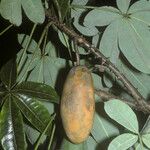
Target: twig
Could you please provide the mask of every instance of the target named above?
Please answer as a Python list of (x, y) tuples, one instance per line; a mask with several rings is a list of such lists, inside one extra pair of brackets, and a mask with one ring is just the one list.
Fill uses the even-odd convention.
[(132, 100), (134, 99), (130, 100), (130, 101), (122, 97), (118, 96), (115, 95), (109, 92), (102, 90), (95, 90), (95, 94), (98, 95), (103, 102), (107, 101), (111, 99), (117, 99), (124, 102), (134, 109), (140, 111), (145, 112), (143, 113), (147, 113), (148, 112), (144, 110), (146, 109), (142, 109), (144, 108), (139, 106)]
[(85, 49), (89, 51), (95, 56), (102, 61), (103, 65), (107, 67), (110, 71), (114, 73), (118, 80), (120, 80), (124, 85), (127, 89), (130, 94), (132, 95), (135, 100), (137, 104), (141, 109), (142, 110), (144, 110), (144, 112), (150, 113), (150, 105), (146, 102), (144, 98), (132, 84), (115, 66), (115, 65), (108, 60), (100, 51), (100, 50), (95, 47), (92, 46), (86, 39), (79, 35), (74, 31), (72, 30), (63, 23), (59, 21), (58, 20), (55, 16), (51, 16), (50, 10), (46, 10), (46, 15), (49, 21), (50, 21), (60, 30), (69, 36), (72, 40), (76, 40), (77, 44)]
[(7, 31), (14, 25), (12, 24), (7, 27), (1, 32), (0, 33), (0, 37), (2, 35)]
[(74, 48), (76, 56), (76, 65), (80, 65), (80, 57), (78, 49), (77, 41), (75, 40), (73, 41), (74, 45)]

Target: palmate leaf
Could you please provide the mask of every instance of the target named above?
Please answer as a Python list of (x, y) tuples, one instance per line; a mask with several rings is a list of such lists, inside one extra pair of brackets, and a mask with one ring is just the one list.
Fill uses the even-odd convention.
[(16, 86), (14, 90), (15, 92), (26, 95), (29, 97), (29, 96), (32, 97), (43, 99), (45, 99), (47, 101), (58, 103), (59, 101), (59, 97), (56, 92), (52, 87), (45, 84), (39, 83), (29, 81), (27, 82), (23, 82)]
[[(117, 29), (118, 33), (119, 33), (117, 38), (118, 42), (115, 45), (119, 45), (119, 47), (122, 52), (133, 67), (142, 72), (145, 73), (149, 74), (150, 72), (150, 62), (149, 58), (150, 58), (149, 44), (150, 38), (150, 34), (148, 25), (150, 24), (150, 15), (149, 11), (150, 7), (150, 2), (148, 1), (141, 1), (134, 4), (129, 8), (130, 0), (117, 0), (117, 4), (121, 11), (127, 12), (128, 17), (126, 17), (122, 14), (115, 8), (111, 7), (102, 7), (96, 8), (89, 12), (86, 16), (84, 20), (84, 25), (96, 27), (94, 26), (104, 26), (109, 25), (106, 29), (103, 35), (101, 43), (102, 43), (100, 48), (107, 54), (107, 48), (111, 49), (114, 45), (115, 40), (111, 42), (113, 38), (109, 38), (109, 37), (113, 37), (117, 34), (113, 32), (109, 31), (113, 31), (113, 29)], [(111, 24), (115, 24), (116, 20), (119, 23), (117, 24), (118, 28), (114, 28), (116, 27)], [(110, 33), (108, 37), (107, 35), (106, 37), (108, 30)], [(107, 38), (109, 42), (104, 42)], [(106, 53), (105, 50), (105, 46), (106, 48)]]
[[(17, 94), (13, 95), (15, 96), (15, 101), (17, 105), (24, 115), (34, 127), (41, 132), (44, 131), (45, 128), (49, 121), (50, 121), (51, 117), (48, 111), (43, 105), (43, 104), (39, 102), (37, 98), (35, 99), (36, 98), (31, 98), (25, 95), (21, 94)], [(47, 130), (47, 134), (51, 133), (50, 132), (50, 128), (48, 132)]]
[[(59, 86), (63, 86), (62, 85), (63, 82), (62, 77), (65, 77), (66, 71), (66, 66), (70, 66), (71, 64), (72, 63), (64, 59), (60, 58), (54, 58), (47, 56), (43, 56), (40, 60), (40, 57), (37, 62), (37, 64), (33, 71), (30, 74), (28, 80), (29, 81), (41, 82), (46, 84), (49, 85), (54, 88), (59, 81)], [(58, 74), (60, 78), (60, 74), (61, 76), (62, 74), (61, 78), (62, 79), (58, 78)]]
[(119, 100), (115, 99), (111, 99), (113, 100), (110, 100), (106, 102), (105, 103), (104, 108), (106, 112), (110, 117), (123, 126), (129, 130), (134, 133), (139, 134), (139, 130), (137, 118), (135, 114), (132, 110), (128, 105), (124, 103)]
[[(31, 40), (31, 42), (27, 51), (30, 52), (31, 52), (31, 54), (27, 54), (28, 59), (26, 63), (27, 63), (32, 60), (32, 63), (29, 69), (27, 70), (29, 71), (33, 68), (34, 68), (30, 73), (27, 80), (37, 82), (44, 83), (53, 87), (54, 88), (58, 82), (59, 79), (59, 85), (63, 86), (62, 85), (63, 80), (57, 77), (61, 75), (63, 77), (66, 71), (66, 66), (68, 66), (68, 68), (71, 64), (71, 62), (61, 58), (51, 57), (49, 56), (54, 55), (55, 55), (54, 52), (52, 53), (51, 51), (56, 51), (56, 50), (52, 44), (53, 43), (47, 43), (45, 51), (45, 53), (42, 57), (41, 55), (41, 51), (38, 47), (35, 55), (33, 53), (36, 47), (37, 47), (37, 43), (33, 40)], [(19, 42), (22, 46), (24, 48), (29, 36), (25, 35), (19, 35), (18, 38)], [(19, 79), (21, 79), (21, 75), (20, 74)], [(34, 55), (34, 57), (32, 56)], [(49, 49), (50, 48), (52, 49)]]
[(136, 143), (138, 139), (138, 136), (133, 134), (127, 133), (125, 133), (120, 135), (114, 139), (113, 140), (109, 145), (108, 150), (126, 150)]
[(1, 0), (0, 3), (0, 13), (2, 16), (3, 17), (6, 19), (7, 19), (13, 24), (19, 26), (22, 22), (22, 17), (21, 8), (21, 4), (20, 0)]
[(12, 59), (8, 61), (2, 68), (0, 72), (0, 76), (1, 80), (6, 87), (7, 89), (11, 89), (11, 88), (16, 82), (17, 74), (16, 67), (16, 63), (14, 59)]
[(20, 0), (24, 11), (25, 11), (25, 13), (29, 19), (35, 23), (43, 23), (45, 19), (45, 17), (44, 8), (43, 8), (41, 0)]
[(10, 95), (5, 98), (5, 102), (2, 108), (0, 115), (0, 137), (1, 143), (3, 148), (7, 150), (7, 149), (24, 150), (26, 149), (25, 135), (23, 125), (23, 119), (20, 111)]

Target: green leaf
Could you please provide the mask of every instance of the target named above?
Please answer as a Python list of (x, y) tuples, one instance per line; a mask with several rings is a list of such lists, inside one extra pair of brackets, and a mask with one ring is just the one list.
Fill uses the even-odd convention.
[(59, 97), (56, 92), (52, 87), (45, 84), (39, 83), (29, 81), (27, 82), (23, 82), (15, 87), (15, 91), (20, 94), (22, 94), (33, 97), (48, 100), (46, 101), (54, 102), (58, 103), (59, 99)]
[[(32, 127), (26, 124), (25, 125), (25, 131), (29, 141), (30, 141), (31, 144), (35, 144), (35, 143), (38, 139), (39, 135), (40, 137), (40, 132), (39, 132)], [(54, 114), (55, 111), (55, 107), (53, 103), (49, 103), (49, 102), (42, 101), (42, 103), (47, 109), (50, 114)], [(40, 139), (40, 143), (44, 143), (45, 139), (46, 141), (46, 136), (43, 136), (41, 140)]]
[[(93, 127), (91, 133), (94, 138), (97, 142), (98, 143), (100, 143), (115, 136), (119, 135), (119, 131), (118, 129), (107, 116), (103, 116), (99, 115), (101, 114), (101, 112), (99, 113), (95, 113)], [(103, 109), (99, 107), (98, 107), (98, 109)], [(98, 106), (97, 104), (96, 102), (96, 106)]]
[(120, 124), (132, 132), (136, 133), (137, 135), (139, 132), (139, 130), (137, 118), (135, 114), (132, 110), (128, 105), (124, 103), (119, 100), (115, 99), (112, 99), (112, 100), (105, 102), (104, 108), (106, 112), (110, 117), (111, 118), (113, 119)]
[(150, 12), (148, 11), (141, 11), (143, 12), (139, 11), (141, 12), (134, 13), (130, 16), (131, 18), (146, 24), (146, 25), (150, 25)]
[(116, 63), (116, 62), (119, 56), (118, 41), (118, 37), (119, 25), (119, 21), (114, 21), (116, 22), (113, 22), (108, 26), (104, 32), (100, 43), (100, 47), (99, 48), (102, 53), (107, 57), (111, 60), (110, 61), (114, 63), (115, 65)]
[(41, 132), (44, 131), (45, 128), (49, 121), (50, 121), (51, 117), (48, 111), (42, 104), (42, 103), (39, 102), (37, 98), (35, 99), (36, 98), (31, 98), (25, 95), (21, 94), (15, 94), (15, 99), (16, 99), (15, 101), (19, 108), (27, 119), (29, 120), (29, 122)]
[(128, 13), (132, 13), (131, 14), (136, 12), (145, 11), (149, 10), (150, 8), (150, 1), (144, 0), (140, 0), (136, 2), (131, 5), (129, 9)]
[(136, 143), (138, 139), (138, 136), (136, 135), (131, 134), (127, 133), (120, 135), (114, 139), (113, 140), (109, 145), (108, 150), (126, 150)]
[(7, 96), (7, 97), (1, 111), (0, 116), (0, 128), (1, 126), (0, 137), (1, 143), (4, 149), (8, 149), (25, 150), (26, 148), (25, 136), (24, 132), (23, 123), (23, 119), (21, 114), (17, 106), (14, 102), (11, 96)]
[[(24, 81), (28, 80), (27, 79), (27, 73), (32, 70), (35, 66), (36, 64), (37, 66), (37, 61), (40, 59), (41, 55), (41, 51), (36, 42), (32, 39), (28, 47), (27, 51), (24, 55), (22, 63), (20, 68), (22, 69), (18, 70), (18, 74), (17, 81), (23, 80)], [(29, 36), (24, 34), (18, 34), (18, 41), (21, 45), (24, 48), (25, 48), (27, 43), (29, 39)], [(21, 49), (17, 55), (17, 63), (19, 63), (22, 56), (24, 52), (24, 50), (23, 48), (22, 51)], [(27, 54), (28, 51), (30, 53), (35, 53), (33, 54)], [(24, 77), (23, 79), (21, 78)]]
[[(25, 48), (27, 43), (28, 43), (29, 37), (30, 39), (29, 35), (23, 34), (18, 34), (18, 40), (19, 44), (23, 47), (21, 48)], [(35, 41), (33, 38), (29, 44), (27, 51), (32, 52), (32, 54), (35, 50), (36, 48), (39, 55), (40, 53), (40, 48), (36, 47), (38, 46), (36, 41)]]
[(149, 115), (145, 123), (143, 128), (142, 129), (141, 133), (144, 134), (149, 134), (150, 132), (150, 117)]
[(120, 21), (119, 39), (119, 46), (122, 52), (128, 60), (135, 68), (144, 73), (150, 73), (150, 53), (149, 49), (150, 33), (148, 28), (145, 24), (134, 20), (130, 20), (130, 23), (129, 21), (124, 19), (121, 23)]
[(78, 144), (74, 144), (67, 140), (68, 139), (63, 139), (63, 141), (61, 145), (61, 148), (59, 149), (64, 150), (95, 150), (97, 148), (97, 144), (95, 140), (91, 137), (89, 136), (87, 140), (82, 143)]
[(98, 75), (94, 73), (92, 73), (92, 77), (94, 85), (94, 88), (98, 90), (98, 89), (102, 89), (103, 88), (102, 81), (101, 77)]
[[(69, 48), (71, 46), (73, 51), (75, 51), (73, 47), (75, 46), (73, 46), (73, 42), (72, 40), (70, 44), (70, 40), (68, 36), (64, 33), (60, 31), (58, 31), (58, 35), (60, 40), (65, 47)], [(86, 52), (84, 48), (80, 47), (78, 47), (79, 54), (86, 54)]]
[(43, 56), (41, 60), (39, 56), (39, 58), (37, 64), (36, 62), (36, 67), (34, 69), (30, 74), (28, 80), (29, 81), (42, 82), (48, 85), (49, 85), (54, 88), (55, 87), (57, 83), (59, 83), (59, 87), (63, 86), (64, 80), (61, 79), (66, 77), (65, 76), (65, 75), (67, 71), (66, 72), (66, 67), (70, 67), (71, 66), (71, 62), (61, 58), (54, 58), (47, 56)]
[[(59, 58), (55, 58), (48, 56), (51, 55), (48, 49), (51, 45), (52, 44), (47, 44), (44, 55), (42, 57), (41, 55), (41, 51), (38, 47), (35, 54), (33, 53), (35, 49), (37, 46), (37, 43), (33, 40), (32, 40), (29, 46), (28, 51), (32, 53), (30, 54), (28, 54), (27, 57), (28, 58), (25, 64), (28, 64), (31, 60), (32, 62), (29, 67), (27, 65), (22, 67), (24, 67), (24, 73), (22, 74), (22, 71), (18, 78), (19, 81), (22, 77), (23, 74), (25, 73), (29, 73), (28, 76), (28, 81), (32, 81), (37, 82), (44, 83), (53, 87), (55, 87), (55, 84), (58, 83), (58, 79), (59, 79), (59, 85), (62, 85), (63, 81), (64, 80), (60, 80), (61, 79), (57, 77), (59, 76), (57, 75), (62, 75), (63, 78), (64, 74), (64, 70), (63, 72), (61, 71), (66, 69), (67, 65), (71, 65), (71, 62), (64, 59)], [(20, 35), (20, 40), (19, 40), (23, 47), (27, 41), (29, 37), (28, 36)], [(27, 68), (27, 66), (29, 70), (25, 69), (26, 68)], [(27, 70), (27, 72), (25, 72), (26, 70)], [(22, 39), (24, 38), (24, 40)], [(31, 70), (32, 68), (32, 72)], [(28, 72), (30, 71), (30, 73)], [(23, 40), (23, 43), (22, 41)]]
[(113, 7), (109, 7), (105, 6), (103, 7), (98, 8), (100, 9), (95, 9), (89, 12), (86, 16), (84, 20), (84, 25), (87, 26), (85, 25), (90, 26), (104, 26), (108, 25), (112, 22), (122, 17), (121, 16), (119, 13), (119, 10)]
[(13, 24), (19, 26), (22, 22), (22, 18), (21, 5), (20, 0), (1, 0), (0, 5), (0, 13), (2, 16), (3, 17), (6, 19), (7, 19)]
[(73, 0), (72, 3), (74, 5), (86, 5), (88, 1), (89, 0), (81, 0), (83, 1), (79, 0)]
[[(132, 68), (131, 67), (128, 63), (126, 63), (119, 58), (118, 60), (117, 58), (117, 62), (116, 65), (118, 69), (119, 69), (121, 73), (125, 75), (128, 79), (138, 90), (142, 95), (144, 98), (148, 99), (149, 95), (150, 87), (149, 85), (150, 79), (148, 74), (143, 74), (145, 73), (138, 72)], [(117, 83), (120, 88), (118, 89), (124, 89), (124, 85), (118, 80), (116, 78), (108, 69), (105, 69), (105, 73), (103, 77), (105, 84), (109, 87), (111, 87), (115, 81), (116, 83), (117, 81)], [(124, 97), (124, 95), (121, 95), (124, 94), (123, 90), (122, 93), (121, 92), (117, 93)], [(128, 99), (128, 97), (125, 98)]]
[(97, 142), (90, 136), (89, 136), (87, 140), (84, 142), (85, 146), (84, 150), (96, 150), (98, 146)]
[[(32, 145), (35, 144), (38, 139), (39, 135), (40, 137), (40, 132), (30, 126), (26, 124), (25, 123), (24, 129), (25, 127), (25, 132), (28, 139)], [(46, 139), (46, 135), (44, 136), (43, 137), (40, 141), (40, 143), (44, 143), (44, 142)]]
[[(22, 79), (23, 75), (28, 73), (29, 71), (33, 69), (35, 65), (34, 66), (34, 61), (32, 64), (28, 64), (30, 63), (29, 59), (30, 61), (30, 55), (26, 53), (25, 53), (24, 57), (21, 59), (23, 59), (20, 65), (21, 66), (19, 69), (17, 65), (17, 69), (17, 74), (18, 74), (17, 78), (17, 82), (20, 82), (20, 80), (24, 81)], [(17, 53), (17, 57), (16, 60), (17, 64), (19, 63), (22, 56), (24, 52), (24, 49), (22, 49)], [(26, 81), (27, 80), (27, 76), (23, 79)]]
[(61, 149), (64, 150), (85, 150), (84, 147), (84, 143), (78, 144), (74, 144), (67, 140), (68, 139), (63, 139), (63, 141), (61, 145)]
[(58, 0), (60, 12), (61, 12), (61, 16), (64, 21), (64, 17), (65, 18), (67, 13), (69, 9), (70, 0), (65, 0), (61, 1), (63, 0)]
[(130, 68), (130, 66), (128, 66), (125, 64), (120, 60), (118, 60), (117, 66), (122, 73), (130, 80), (128, 81), (131, 81), (135, 88), (136, 87), (138, 90), (143, 96), (144, 97), (147, 99), (149, 95), (150, 88), (149, 84), (150, 80), (149, 75), (139, 72), (135, 71)]
[(12, 59), (8, 61), (2, 68), (0, 72), (0, 77), (2, 81), (8, 89), (12, 89), (11, 88), (16, 82), (17, 72), (16, 67), (16, 63), (14, 59)]
[(138, 143), (136, 144), (135, 144), (134, 148), (135, 146), (135, 150), (150, 150), (148, 149), (144, 146), (139, 143)]
[(129, 7), (130, 3), (131, 0), (116, 0), (118, 8), (122, 11), (120, 12), (126, 13)]
[(26, 15), (27, 15), (28, 18), (35, 23), (43, 23), (45, 19), (45, 17), (44, 8), (43, 8), (41, 0), (21, 0), (21, 3)]
[[(86, 36), (91, 36), (96, 35), (99, 31), (98, 32), (97, 28), (89, 26), (88, 24), (86, 25), (82, 25), (80, 17), (81, 17), (82, 13), (84, 13), (86, 9), (82, 9), (74, 8), (75, 9), (71, 9), (71, 17), (75, 19), (74, 20), (73, 24), (77, 30), (81, 33)], [(82, 1), (76, 0), (74, 0), (72, 4), (77, 5), (85, 5), (87, 2), (87, 0)]]
[[(98, 29), (92, 26), (89, 26), (89, 24), (84, 25), (84, 26), (79, 23), (79, 19), (80, 15), (79, 15), (75, 17), (73, 24), (78, 31), (82, 34), (86, 36), (93, 36), (97, 34), (98, 33)], [(80, 11), (78, 10), (77, 10), (78, 12)]]
[(142, 136), (142, 140), (145, 145), (149, 148), (150, 148), (150, 134), (145, 134), (143, 135)]
[(47, 54), (51, 57), (57, 57), (58, 55), (58, 51), (57, 50), (51, 42), (49, 41), (46, 45), (45, 50), (45, 54)]

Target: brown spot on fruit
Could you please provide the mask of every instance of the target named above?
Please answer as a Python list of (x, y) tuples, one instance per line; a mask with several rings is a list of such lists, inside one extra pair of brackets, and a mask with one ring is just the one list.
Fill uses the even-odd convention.
[(95, 109), (94, 92), (93, 81), (91, 75), (91, 74), (88, 69), (84, 66), (76, 66), (71, 69), (67, 77), (66, 81), (64, 85), (61, 101), (61, 106), (60, 110), (62, 119), (63, 126), (67, 135), (71, 142), (76, 143), (80, 143), (87, 139), (92, 127), (94, 114)]

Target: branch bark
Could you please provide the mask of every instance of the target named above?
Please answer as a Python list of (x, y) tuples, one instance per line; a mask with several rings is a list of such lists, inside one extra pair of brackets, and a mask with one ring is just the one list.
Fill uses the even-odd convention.
[(107, 91), (101, 90), (95, 90), (95, 94), (99, 96), (103, 103), (104, 102), (105, 102), (111, 99), (117, 99), (121, 101), (122, 101), (127, 104), (134, 109), (138, 111), (142, 111), (142, 112), (146, 113), (148, 112), (144, 110), (146, 109), (142, 109), (144, 108), (139, 105), (136, 105), (138, 104), (134, 102), (132, 98), (132, 100), (129, 100), (119, 96), (117, 96)]
[(110, 71), (114, 73), (114, 74), (117, 78), (117, 79), (121, 81), (135, 100), (136, 106), (138, 106), (139, 109), (146, 113), (150, 113), (150, 105), (146, 102), (144, 98), (132, 84), (115, 66), (112, 62), (108, 61), (110, 60), (104, 56), (100, 51), (100, 50), (95, 47), (84, 38), (78, 34), (73, 30), (68, 27), (63, 23), (58, 20), (57, 17), (51, 15), (51, 14), (50, 10), (46, 10), (46, 15), (48, 19), (48, 21), (52, 22), (52, 24), (56, 26), (56, 27), (67, 35), (73, 40), (75, 40), (79, 46), (84, 48), (85, 49), (89, 51), (95, 56), (102, 62), (102, 65), (106, 66)]

